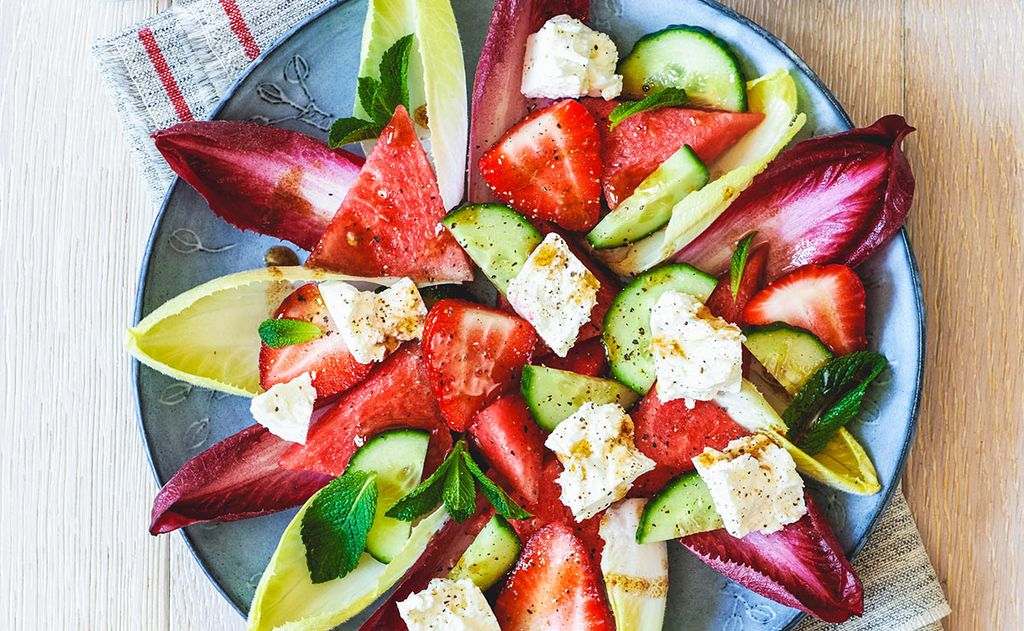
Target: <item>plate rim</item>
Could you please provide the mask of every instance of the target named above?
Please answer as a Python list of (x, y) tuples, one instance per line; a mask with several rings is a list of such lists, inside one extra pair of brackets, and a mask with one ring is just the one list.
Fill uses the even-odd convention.
[[(898, 457), (894, 481), (882, 491), (882, 504), (855, 545), (848, 557), (852, 560), (860, 553), (876, 529), (901, 484), (910, 451), (915, 441), (921, 412), (927, 345), (927, 324), (920, 270), (905, 227), (901, 227), (896, 237), (909, 268), (918, 335), (917, 344), (919, 351), (914, 379), (914, 394), (907, 435)], [(848, 130), (855, 125), (845, 108), (813, 69), (781, 39), (753, 20), (716, 0), (695, 0), (749, 28), (778, 50), (811, 81), (842, 120)], [(266, 58), (316, 20), (349, 0), (337, 0), (316, 11), (300, 21), (264, 49), (230, 85), (205, 120), (215, 120), (247, 79)], [(134, 325), (141, 321), (146, 284), (157, 234), (165, 218), (172, 194), (184, 182), (175, 174), (154, 218), (143, 254), (136, 285)], [(133, 357), (131, 375), (137, 429), (141, 436), (147, 462), (158, 485), (162, 487), (168, 481), (161, 479), (153, 459), (153, 446), (143, 420), (141, 386), (141, 363)], [(184, 529), (178, 529), (188, 550), (217, 592), (244, 618), (248, 615), (247, 609), (229, 595), (212, 574), (206, 560), (197, 551), (190, 534)], [(781, 630), (788, 631), (796, 627), (808, 614), (793, 610), (796, 614)]]

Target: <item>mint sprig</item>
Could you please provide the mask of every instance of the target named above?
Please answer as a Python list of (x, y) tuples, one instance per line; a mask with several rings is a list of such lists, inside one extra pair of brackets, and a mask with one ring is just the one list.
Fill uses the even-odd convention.
[(747, 235), (739, 242), (731, 260), (730, 271), (730, 288), (733, 299), (737, 298), (739, 289), (745, 269), (751, 242), (757, 234), (756, 230)]
[(367, 536), (375, 517), (378, 494), (375, 472), (351, 471), (334, 480), (318, 493), (303, 515), (301, 527), (301, 536), (306, 552), (306, 562), (313, 583), (321, 583), (345, 576), (356, 568), (366, 545)]
[(610, 130), (614, 130), (616, 126), (631, 116), (647, 111), (652, 111), (664, 108), (685, 105), (688, 101), (688, 96), (683, 89), (672, 87), (667, 87), (638, 101), (626, 101), (616, 106), (609, 115)]
[(267, 319), (259, 325), (258, 332), (263, 343), (272, 348), (278, 348), (305, 343), (322, 336), (323, 332), (321, 328), (310, 322), (303, 320), (285, 318)]
[(832, 359), (814, 374), (801, 389), (782, 416), (788, 427), (791, 439), (796, 445), (809, 454), (814, 455), (822, 451), (836, 432), (859, 414), (867, 388), (878, 377), (888, 364), (886, 357), (871, 351), (861, 351)]
[(473, 460), (464, 440), (459, 440), (444, 461), (432, 475), (388, 510), (387, 516), (405, 521), (412, 521), (435, 510), (442, 502), (451, 517), (458, 523), (466, 521), (476, 511), (476, 499), (478, 489), (492, 505), (499, 514), (508, 519), (526, 519), (532, 516), (515, 503), (504, 491), (488, 478)]
[(329, 136), (329, 147), (336, 148), (356, 142), (378, 137), (384, 128), (390, 121), (396, 108), (401, 105), (410, 110), (410, 99), (408, 85), (409, 62), (413, 43), (413, 35), (409, 34), (399, 39), (383, 54), (378, 67), (379, 78), (363, 76), (358, 78), (357, 95), (361, 109), (369, 119), (354, 117), (339, 118), (333, 123)]

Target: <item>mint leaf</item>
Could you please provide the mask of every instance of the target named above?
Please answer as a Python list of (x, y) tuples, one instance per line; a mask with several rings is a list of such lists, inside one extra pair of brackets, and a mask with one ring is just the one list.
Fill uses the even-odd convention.
[(614, 130), (617, 125), (631, 116), (646, 111), (652, 111), (664, 108), (683, 105), (688, 102), (688, 97), (685, 91), (679, 88), (667, 87), (662, 90), (646, 97), (639, 101), (627, 101), (620, 104), (613, 109), (609, 116), (610, 125), (609, 130)]
[(885, 357), (872, 351), (861, 351), (832, 359), (816, 372), (801, 389), (782, 416), (790, 430), (791, 441), (810, 455), (820, 453), (838, 430), (856, 417), (860, 410), (867, 388), (889, 364)]
[(336, 119), (330, 130), (328, 145), (334, 149), (359, 141), (375, 138), (380, 134), (380, 128), (376, 127), (374, 123), (357, 118), (351, 117)]
[(470, 518), (476, 509), (476, 489), (473, 477), (466, 465), (466, 460), (471, 461), (467, 452), (462, 450), (460, 456), (453, 459), (447, 474), (443, 491), (443, 499), (447, 512), (459, 524)]
[(324, 332), (316, 325), (304, 320), (280, 318), (266, 320), (260, 324), (258, 330), (261, 341), (269, 347), (276, 348), (299, 344), (319, 338)]
[(497, 512), (507, 519), (521, 520), (531, 518), (531, 514), (523, 509), (506, 494), (500, 487), (487, 477), (467, 452), (464, 455), (467, 468), (472, 475), (480, 485), (480, 491)]
[(389, 121), (398, 105), (403, 105), (406, 110), (410, 110), (410, 98), (408, 86), (408, 70), (413, 42), (413, 35), (409, 34), (399, 39), (382, 55), (379, 67), (379, 73), (381, 85), (379, 101), (387, 108), (385, 124)]
[(744, 237), (738, 244), (732, 258), (730, 269), (730, 286), (733, 299), (737, 297), (740, 285), (745, 268), (749, 252), (750, 245), (757, 232), (755, 231)]
[(411, 522), (431, 512), (439, 506), (442, 502), (447, 471), (451, 468), (452, 456), (459, 447), (458, 443), (451, 453), (433, 473), (417, 487), (404, 496), (387, 511), (386, 515), (399, 520)]
[(344, 576), (355, 569), (365, 548), (367, 535), (374, 521), (378, 494), (375, 480), (377, 474), (358, 471), (353, 471), (334, 480), (318, 493), (303, 515), (301, 527), (301, 537), (306, 550), (306, 559), (312, 583), (321, 583)]

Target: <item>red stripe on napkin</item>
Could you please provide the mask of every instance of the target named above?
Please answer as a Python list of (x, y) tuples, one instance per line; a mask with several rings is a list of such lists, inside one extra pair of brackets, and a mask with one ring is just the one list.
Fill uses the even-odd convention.
[(254, 60), (260, 55), (261, 50), (254, 38), (242, 13), (235, 0), (219, 0), (225, 12), (229, 19), (230, 25), (233, 32), (239, 40), (242, 45), (249, 60)]
[(161, 82), (168, 97), (181, 121), (190, 121), (194, 120), (192, 113), (170, 68), (150, 28), (146, 28), (138, 32), (139, 38)]

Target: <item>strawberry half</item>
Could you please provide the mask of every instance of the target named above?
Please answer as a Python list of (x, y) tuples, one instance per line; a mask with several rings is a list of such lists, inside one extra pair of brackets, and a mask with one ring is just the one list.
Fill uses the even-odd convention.
[(613, 630), (615, 625), (603, 595), (597, 571), (583, 544), (568, 527), (560, 524), (551, 524), (540, 529), (529, 539), (495, 606), (495, 613), (502, 631), (530, 631), (538, 629)]
[(385, 430), (406, 428), (430, 431), (431, 435), (425, 470), (429, 473), (439, 464), (452, 445), (451, 435), (444, 423), (430, 389), (422, 362), (419, 344), (406, 343), (381, 363), (369, 378), (340, 397), (334, 405), (311, 425), (305, 445), (295, 445), (281, 457), (281, 465), (288, 469), (311, 471), (337, 476), (343, 473), (351, 457), (366, 440)]
[(432, 391), (450, 428), (455, 431), (465, 431), (474, 415), (518, 382), (522, 368), (531, 358), (537, 339), (535, 331), (525, 320), (513, 315), (463, 300), (445, 299), (435, 304), (428, 314), (424, 327), (422, 346)]
[(273, 317), (302, 320), (313, 323), (324, 331), (321, 337), (304, 343), (275, 348), (263, 344), (260, 353), (260, 370), (261, 386), (267, 390), (274, 385), (287, 382), (307, 372), (312, 373), (318, 401), (341, 393), (364, 380), (373, 368), (373, 364), (361, 364), (353, 358), (329, 314), (316, 284), (310, 283), (302, 286), (286, 297), (275, 313)]
[(743, 310), (748, 302), (757, 292), (763, 288), (765, 280), (765, 272), (768, 260), (768, 244), (763, 244), (752, 249), (749, 253), (735, 298), (732, 292), (731, 277), (728, 272), (721, 276), (717, 285), (705, 304), (712, 313), (729, 322), (742, 326), (746, 324), (743, 318)]
[(810, 496), (804, 493), (808, 512), (803, 518), (770, 535), (754, 532), (741, 539), (735, 538), (723, 529), (687, 536), (679, 541), (707, 564), (741, 585), (778, 603), (801, 610), (827, 622), (838, 623), (863, 613), (863, 588), (841, 548), (827, 521)]
[(782, 322), (811, 331), (836, 354), (845, 354), (866, 348), (865, 326), (866, 312), (864, 286), (857, 274), (849, 267), (839, 264), (803, 266), (778, 279), (753, 297), (743, 310), (743, 318), (747, 323), (756, 325)]
[(571, 231), (587, 231), (595, 225), (600, 214), (601, 176), (600, 137), (594, 117), (577, 101), (566, 99), (534, 112), (518, 123), (481, 157), (479, 165), (483, 178), (499, 198), (532, 219), (549, 220)]
[(502, 397), (479, 412), (475, 417), (469, 431), (481, 453), (485, 456), (490, 464), (527, 503), (537, 502), (544, 451), (544, 437), (540, 428), (533, 419), (525, 402), (517, 392)]

